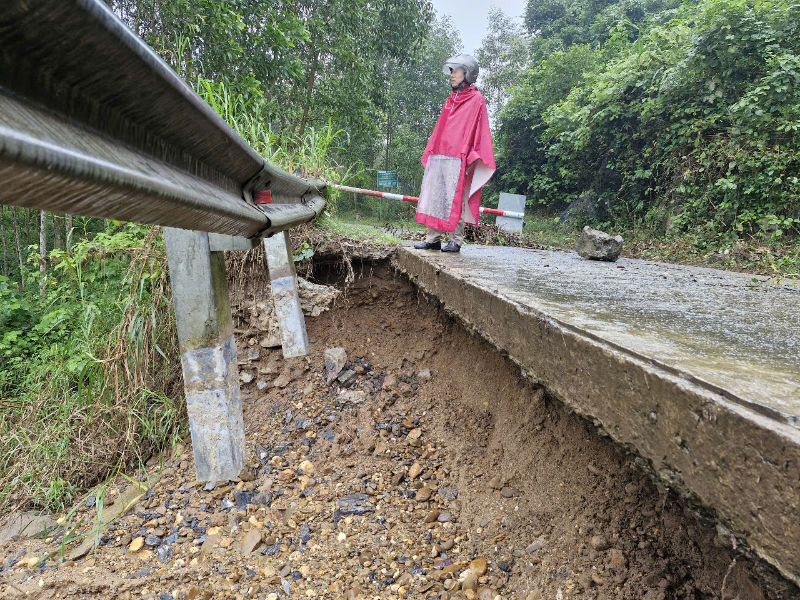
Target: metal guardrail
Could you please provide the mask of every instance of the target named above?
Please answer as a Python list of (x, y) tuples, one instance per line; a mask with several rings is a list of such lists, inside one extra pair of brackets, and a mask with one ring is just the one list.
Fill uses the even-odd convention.
[[(3, 0), (0, 13), (0, 203), (78, 215), (124, 220), (247, 237), (267, 235), (316, 218), (324, 206), (325, 182), (303, 180), (270, 165), (243, 140), (141, 40), (123, 24), (101, 0)], [(273, 204), (255, 207), (251, 195), (259, 190), (272, 190)]]

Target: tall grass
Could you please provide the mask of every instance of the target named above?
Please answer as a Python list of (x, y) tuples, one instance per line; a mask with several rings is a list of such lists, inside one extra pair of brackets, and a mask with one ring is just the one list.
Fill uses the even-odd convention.
[[(270, 102), (257, 90), (237, 91), (224, 82), (213, 82), (200, 77), (195, 83), (195, 90), (242, 138), (271, 163), (291, 173), (304, 177), (321, 179), (333, 183), (342, 183), (359, 175), (361, 168), (353, 165), (347, 166), (338, 164), (333, 156), (341, 153), (350, 141), (346, 131), (335, 128), (331, 120), (322, 127), (308, 126), (302, 136), (293, 136), (286, 132), (276, 133), (267, 121), (270, 112)], [(336, 201), (341, 193), (329, 190), (329, 210), (335, 210)]]
[(43, 300), (35, 292), (11, 294), (6, 286), (2, 307), (17, 306), (16, 312), (0, 320), (0, 339), (6, 340), (0, 378), (0, 503), (5, 511), (24, 505), (59, 511), (73, 501), (77, 494), (103, 480), (117, 469), (140, 463), (184, 433), (185, 417), (181, 395), (179, 358), (164, 249), (159, 229), (127, 224), (114, 233), (100, 234), (92, 241), (79, 241), (71, 255), (54, 251), (44, 288), (48, 291)]

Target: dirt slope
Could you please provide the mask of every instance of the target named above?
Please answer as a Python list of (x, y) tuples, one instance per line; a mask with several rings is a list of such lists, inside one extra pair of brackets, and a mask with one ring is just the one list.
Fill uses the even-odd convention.
[[(254, 379), (243, 385), (248, 467), (237, 482), (221, 482), (208, 491), (194, 480), (190, 448), (170, 460), (157, 484), (103, 534), (97, 552), (56, 567), (54, 558), (31, 570), (30, 563), (56, 548), (58, 541), (26, 540), (7, 542), (1, 548), (0, 597), (5, 598), (411, 598), (617, 598), (622, 599), (797, 598), (797, 590), (741, 555), (674, 496), (659, 491), (632, 458), (521, 376), (517, 367), (482, 340), (472, 336), (385, 265), (356, 265), (359, 277), (335, 309), (307, 321), (313, 351), (308, 358), (283, 361), (279, 349), (260, 348), (262, 332), (243, 329), (237, 343), (244, 368)], [(342, 346), (348, 359), (340, 381), (327, 385), (323, 351)], [(239, 292), (238, 307), (243, 314), (258, 295), (256, 286)], [(337, 273), (323, 267), (315, 273), (321, 281), (335, 282)], [(90, 520), (95, 510), (81, 509)]]

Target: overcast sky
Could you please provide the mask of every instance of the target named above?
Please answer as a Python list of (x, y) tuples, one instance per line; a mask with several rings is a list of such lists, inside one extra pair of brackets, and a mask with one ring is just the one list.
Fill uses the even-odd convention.
[(459, 31), (464, 47), (463, 52), (474, 56), (486, 33), (487, 17), (490, 7), (495, 6), (501, 9), (506, 15), (519, 17), (524, 13), (526, 0), (491, 0), (487, 1), (475, 0), (432, 0), (438, 15), (450, 15)]

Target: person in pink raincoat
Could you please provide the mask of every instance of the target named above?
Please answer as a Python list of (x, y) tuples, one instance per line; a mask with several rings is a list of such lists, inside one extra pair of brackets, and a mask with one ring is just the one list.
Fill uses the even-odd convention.
[[(421, 159), (425, 168), (415, 220), (428, 227), (425, 241), (414, 245), (417, 249), (459, 252), (463, 244), (465, 223), (478, 223), (481, 191), (496, 170), (487, 110), (484, 98), (474, 85), (478, 75), (478, 65), (473, 57), (464, 54), (447, 59), (442, 70), (450, 76), (452, 92), (446, 102)], [(450, 232), (450, 241), (442, 248), (441, 241), (444, 232)]]

